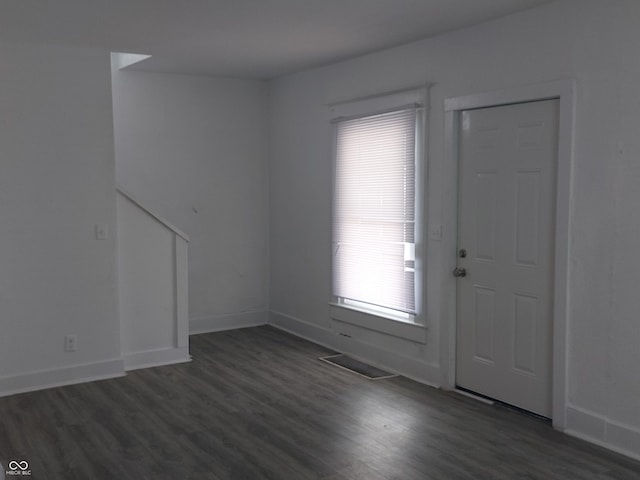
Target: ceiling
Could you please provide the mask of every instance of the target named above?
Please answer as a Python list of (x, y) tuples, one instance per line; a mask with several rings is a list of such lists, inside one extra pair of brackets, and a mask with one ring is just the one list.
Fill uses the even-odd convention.
[(551, 0), (1, 0), (0, 5), (0, 41), (22, 41), (95, 47), (121, 52), (151, 54), (152, 58), (138, 64), (135, 68), (153, 71), (191, 73), (220, 76), (252, 78), (270, 78), (350, 58), (489, 20), (546, 3)]

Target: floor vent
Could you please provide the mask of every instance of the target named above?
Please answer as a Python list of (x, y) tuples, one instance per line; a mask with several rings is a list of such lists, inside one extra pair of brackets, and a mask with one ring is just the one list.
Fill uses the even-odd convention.
[(375, 380), (396, 377), (397, 375), (382, 370), (352, 358), (343, 354), (335, 355), (320, 357), (321, 360), (362, 376), (369, 379)]

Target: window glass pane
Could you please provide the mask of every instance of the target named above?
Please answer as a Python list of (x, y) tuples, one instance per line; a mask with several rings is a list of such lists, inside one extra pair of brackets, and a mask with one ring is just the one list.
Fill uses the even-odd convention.
[(415, 312), (415, 281), (414, 262), (416, 109), (412, 108), (388, 113), (337, 122), (334, 213), (333, 220), (333, 287), (335, 296), (411, 313)]

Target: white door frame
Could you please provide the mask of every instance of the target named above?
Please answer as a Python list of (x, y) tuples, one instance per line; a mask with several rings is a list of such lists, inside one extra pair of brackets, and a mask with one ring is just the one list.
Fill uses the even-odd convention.
[(455, 389), (456, 355), (456, 281), (451, 273), (456, 266), (457, 259), (458, 191), (458, 156), (459, 122), (462, 110), (481, 108), (555, 98), (559, 99), (559, 125), (555, 221), (554, 264), (553, 320), (552, 420), (555, 429), (564, 430), (566, 426), (566, 410), (568, 401), (567, 384), (567, 324), (569, 304), (569, 265), (572, 171), (575, 106), (575, 80), (566, 79), (503, 90), (444, 99), (445, 132), (443, 180), (444, 192), (442, 217), (443, 274), (446, 299), (441, 334), (441, 354), (442, 388)]

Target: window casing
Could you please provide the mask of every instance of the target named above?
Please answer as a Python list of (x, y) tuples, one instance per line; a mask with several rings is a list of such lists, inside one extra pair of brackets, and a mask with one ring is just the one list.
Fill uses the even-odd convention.
[(422, 107), (416, 103), (387, 109), (381, 112), (334, 119), (335, 132), (333, 225), (332, 242), (332, 291), (335, 304), (394, 320), (413, 322), (420, 309), (421, 263), (416, 256), (416, 245), (419, 241), (421, 228), (419, 203), (422, 197), (420, 189), (422, 122)]

